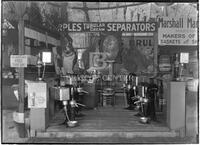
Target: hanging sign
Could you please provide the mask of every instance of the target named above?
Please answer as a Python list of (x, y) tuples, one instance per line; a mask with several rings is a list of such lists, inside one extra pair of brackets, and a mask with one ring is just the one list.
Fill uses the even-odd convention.
[(197, 22), (196, 18), (169, 18), (163, 17), (165, 18), (159, 18), (158, 21), (158, 37), (159, 45), (197, 45), (197, 34), (198, 20)]
[(10, 58), (10, 66), (13, 67), (27, 67), (28, 59), (27, 55), (11, 55)]
[(71, 22), (67, 23), (59, 24), (58, 29), (59, 31), (76, 32), (134, 32), (141, 33), (150, 32), (154, 32), (157, 30), (156, 23), (154, 22)]

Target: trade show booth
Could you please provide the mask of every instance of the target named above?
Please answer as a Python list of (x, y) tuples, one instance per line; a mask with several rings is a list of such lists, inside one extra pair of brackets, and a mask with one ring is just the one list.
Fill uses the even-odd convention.
[[(19, 28), (4, 36), (3, 49), (3, 54), (2, 84), (3, 88), (2, 93), (4, 103), (7, 96), (12, 96), (19, 105), (14, 113), (13, 118), (19, 128), (23, 128), (24, 137), (65, 137), (74, 138), (78, 136), (89, 137), (110, 137), (115, 135), (129, 138), (137, 136), (148, 137), (159, 137), (194, 136), (198, 134), (197, 130), (198, 122), (197, 118), (198, 110), (197, 100), (198, 90), (198, 57), (197, 30), (198, 26), (197, 11), (193, 5), (175, 3), (161, 6), (156, 3), (135, 3), (127, 4), (123, 2), (103, 3), (75, 2), (49, 2), (45, 3), (39, 2), (32, 2), (38, 5), (43, 20), (41, 25), (35, 24), (28, 13), (30, 19), (20, 19), (14, 26)], [(8, 40), (13, 35), (18, 35), (18, 41)], [(183, 12), (184, 7), (186, 15), (182, 16), (177, 11)], [(46, 5), (45, 9), (40, 5)], [(9, 63), (5, 62), (9, 57)]]

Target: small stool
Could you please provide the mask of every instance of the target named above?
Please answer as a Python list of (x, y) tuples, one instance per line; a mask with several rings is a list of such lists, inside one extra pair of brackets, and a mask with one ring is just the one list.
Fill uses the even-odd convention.
[(102, 100), (103, 106), (113, 105), (112, 106), (116, 105), (115, 104), (115, 93), (114, 92), (110, 93), (107, 93), (103, 92), (102, 94), (103, 100), (102, 98), (103, 102)]
[(103, 97), (102, 96), (103, 90), (97, 90), (98, 94), (98, 106), (103, 106)]

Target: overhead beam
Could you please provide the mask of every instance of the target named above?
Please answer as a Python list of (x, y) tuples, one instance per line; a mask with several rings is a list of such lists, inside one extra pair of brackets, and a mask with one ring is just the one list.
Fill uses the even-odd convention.
[(25, 27), (24, 30), (25, 28), (24, 32), (25, 30), (25, 37), (32, 38), (32, 39), (44, 42), (48, 41), (46, 42), (49, 44), (51, 44), (55, 46), (59, 46), (60, 44), (60, 40), (57, 39), (48, 35), (47, 38), (44, 33), (41, 33), (37, 31), (30, 28)]
[[(126, 7), (135, 6), (141, 5), (149, 3), (150, 2), (142, 2), (138, 3), (131, 4), (125, 5), (123, 5), (119, 6), (121, 5), (109, 7), (104, 7), (90, 8), (88, 6), (87, 10), (91, 10), (89, 11), (94, 10), (104, 10), (109, 9), (122, 8)], [(63, 6), (58, 4), (52, 3), (48, 3), (51, 5), (58, 7), (62, 7)], [(71, 9), (84, 9), (84, 7), (71, 7)]]
[[(117, 6), (109, 7), (105, 7), (91, 8), (87, 8), (89, 12), (90, 9), (90, 11), (93, 10), (104, 10), (109, 9), (122, 8), (126, 7), (135, 6), (141, 5), (149, 3), (150, 2), (143, 3), (142, 1), (141, 3), (133, 4), (125, 5)], [(84, 9), (84, 7), (71, 7), (71, 9)]]

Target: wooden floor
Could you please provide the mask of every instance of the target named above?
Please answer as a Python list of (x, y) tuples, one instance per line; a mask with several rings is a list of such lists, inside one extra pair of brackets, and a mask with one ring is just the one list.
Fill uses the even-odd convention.
[(46, 131), (44, 132), (37, 132), (37, 137), (48, 138), (74, 138), (72, 139), (81, 138), (94, 137), (98, 138), (101, 137), (122, 138), (145, 137), (174, 137), (178, 136), (177, 132), (169, 129), (165, 124), (163, 120), (166, 120), (162, 116), (162, 114), (157, 115), (158, 121), (160, 122), (152, 122), (148, 124), (143, 124), (139, 122), (139, 117), (133, 116), (138, 112), (124, 109), (124, 102), (123, 97), (119, 95), (120, 96), (116, 96), (116, 103), (114, 107), (99, 107), (95, 109), (89, 110), (84, 110), (80, 112), (85, 115), (83, 117), (75, 118), (78, 122), (78, 126), (71, 128), (67, 127), (62, 124), (65, 119), (64, 112), (60, 112), (55, 115)]
[(106, 107), (99, 107), (95, 109), (91, 110), (84, 110), (80, 112), (85, 116), (81, 117), (75, 119), (77, 120), (79, 125), (77, 127), (71, 128), (67, 127), (64, 125), (59, 125), (64, 121), (65, 117), (63, 112), (57, 113), (47, 129), (47, 132), (53, 132), (57, 131), (66, 132), (77, 132), (82, 131), (80, 132), (89, 131), (119, 131), (123, 132), (124, 131), (128, 132), (147, 131), (161, 131), (159, 132), (165, 131), (169, 131), (164, 122), (163, 119), (162, 115), (157, 115), (158, 120), (159, 122), (152, 122), (148, 124), (143, 124), (139, 122), (139, 117), (133, 116), (138, 112), (136, 111), (128, 110), (124, 109), (124, 102), (123, 97), (119, 95), (120, 96), (116, 96), (116, 103), (114, 107), (110, 106)]
[(139, 118), (135, 116), (134, 115), (138, 112), (130, 110), (126, 110), (120, 106), (116, 106), (112, 107), (110, 106), (108, 107), (100, 107), (96, 109), (90, 110), (83, 110), (82, 113), (85, 116), (76, 118), (76, 121), (77, 119), (79, 125), (77, 127), (71, 128), (67, 127), (64, 125), (60, 125), (64, 120), (65, 118), (63, 112), (57, 113), (47, 129), (47, 131), (51, 132), (52, 131), (62, 131), (60, 132), (69, 131), (69, 132), (73, 131), (77, 132), (78, 131), (132, 131), (130, 132), (137, 131), (169, 131), (169, 130), (161, 120), (161, 119), (157, 122), (153, 122), (153, 121), (148, 124), (143, 124), (139, 122)]

